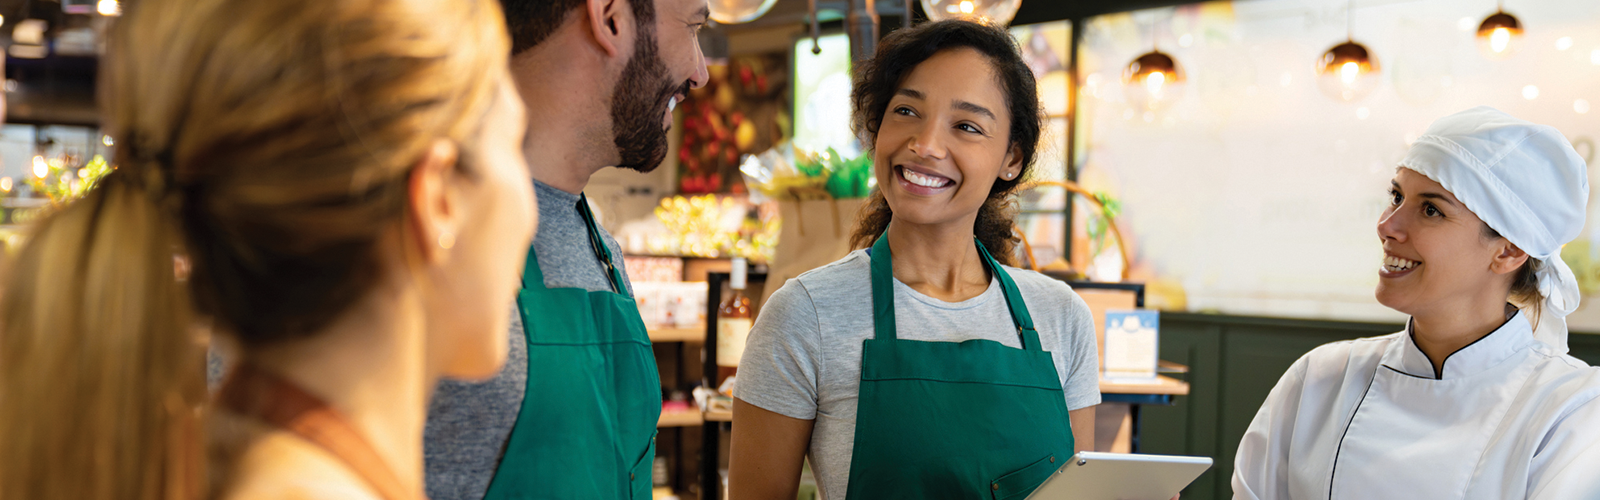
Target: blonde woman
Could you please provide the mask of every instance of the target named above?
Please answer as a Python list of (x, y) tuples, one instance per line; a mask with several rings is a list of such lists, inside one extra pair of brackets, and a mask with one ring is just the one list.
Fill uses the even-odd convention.
[[(117, 140), (116, 169), (96, 189), (37, 224), (6, 283), (0, 329), (0, 499), (422, 498), (422, 427), (428, 394), (440, 377), (485, 377), (496, 372), (505, 355), (508, 306), (535, 222), (531, 185), (520, 150), (525, 120), (505, 70), (509, 48), (497, 2), (452, 0), (144, 0), (130, 7), (114, 28), (100, 86), (106, 129)], [(203, 358), (208, 344), (199, 326), (210, 326), (237, 366), (212, 405), (206, 403)], [(192, 265), (189, 273), (174, 273), (174, 252)]]

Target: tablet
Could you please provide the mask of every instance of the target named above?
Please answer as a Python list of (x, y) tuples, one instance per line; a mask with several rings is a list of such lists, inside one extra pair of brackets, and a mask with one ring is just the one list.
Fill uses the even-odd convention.
[(1033, 500), (1169, 500), (1211, 466), (1213, 459), (1206, 457), (1080, 452), (1053, 474), (1026, 499)]

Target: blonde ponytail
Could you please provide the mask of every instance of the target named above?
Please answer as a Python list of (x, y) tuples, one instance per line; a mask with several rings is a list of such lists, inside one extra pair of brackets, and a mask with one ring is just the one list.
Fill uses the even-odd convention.
[(173, 275), (174, 236), (171, 221), (148, 192), (122, 172), (114, 172), (84, 198), (41, 220), (13, 265), (0, 310), (0, 465), (0, 499), (157, 499), (194, 498), (203, 486), (203, 439), (199, 413), (205, 397), (203, 340), (191, 331), (189, 297)]
[[(381, 236), (406, 220), (406, 179), (420, 155), (439, 139), (474, 145), (503, 80), (509, 45), (498, 3), (491, 0), (131, 0), (113, 27), (99, 73), (100, 117), (117, 144), (113, 171), (97, 189), (36, 224), (0, 296), (0, 500), (198, 499), (228, 479), (229, 462), (207, 463), (204, 340), (192, 325), (198, 318), (247, 350), (315, 335), (379, 282)], [(174, 258), (181, 253), (194, 267), (186, 282), (175, 278)]]

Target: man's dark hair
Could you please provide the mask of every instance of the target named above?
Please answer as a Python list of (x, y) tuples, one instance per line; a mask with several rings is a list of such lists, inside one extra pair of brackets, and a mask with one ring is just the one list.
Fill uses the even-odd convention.
[[(585, 4), (585, 0), (500, 0), (502, 5), (512, 43), (512, 54), (517, 54), (540, 44), (556, 31), (574, 12)], [(636, 20), (636, 24), (641, 28), (655, 21), (654, 0), (628, 0)]]

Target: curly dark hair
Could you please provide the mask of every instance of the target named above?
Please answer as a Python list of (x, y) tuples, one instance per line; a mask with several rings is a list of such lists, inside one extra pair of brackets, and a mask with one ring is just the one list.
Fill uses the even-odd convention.
[[(1016, 213), (1015, 192), (1032, 167), (1042, 129), (1042, 112), (1034, 74), (1025, 62), (1015, 39), (1002, 27), (961, 20), (945, 20), (894, 31), (882, 40), (873, 58), (858, 65), (854, 75), (852, 95), (852, 129), (865, 139), (869, 149), (874, 147), (880, 125), (896, 92), (912, 70), (937, 53), (956, 48), (970, 48), (984, 55), (990, 62), (1007, 103), (1010, 116), (1009, 145), (1020, 151), (1021, 171), (1015, 179), (997, 179), (979, 213), (973, 230), (976, 236), (996, 259), (1008, 265), (1014, 265), (1014, 249), (1018, 239), (1013, 230)], [(862, 208), (850, 241), (853, 248), (869, 248), (887, 228), (893, 213), (880, 190), (875, 190)]]

